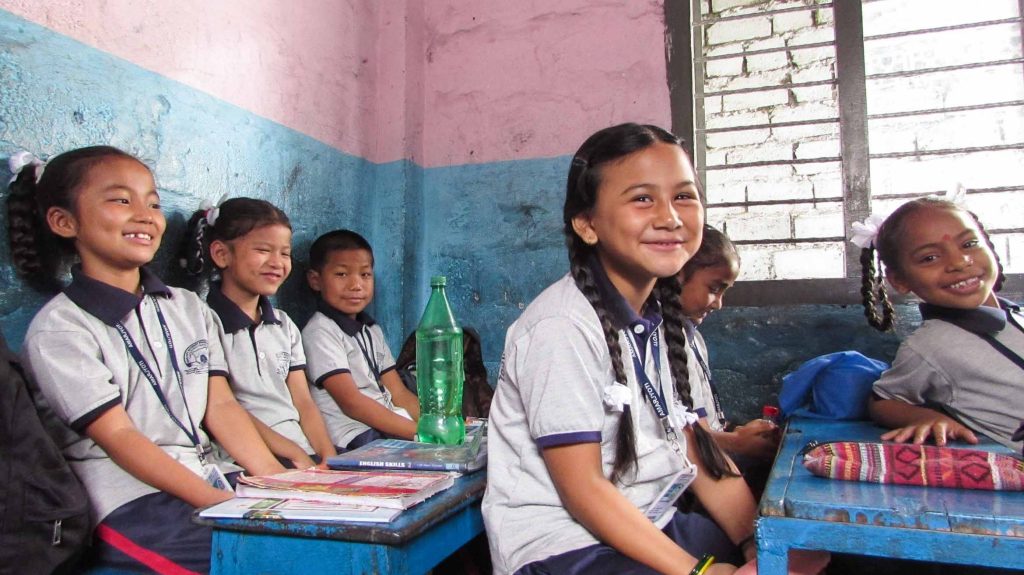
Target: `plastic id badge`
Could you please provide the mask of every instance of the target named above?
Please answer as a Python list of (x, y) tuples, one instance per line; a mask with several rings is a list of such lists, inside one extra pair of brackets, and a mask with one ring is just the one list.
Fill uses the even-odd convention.
[(697, 469), (695, 466), (688, 466), (675, 475), (670, 482), (661, 492), (653, 503), (649, 506), (645, 512), (645, 516), (653, 522), (656, 523), (667, 514), (674, 511), (674, 504), (696, 477)]
[(224, 474), (216, 465), (206, 464), (203, 467), (203, 476), (205, 481), (210, 485), (218, 489), (234, 492), (234, 491)]

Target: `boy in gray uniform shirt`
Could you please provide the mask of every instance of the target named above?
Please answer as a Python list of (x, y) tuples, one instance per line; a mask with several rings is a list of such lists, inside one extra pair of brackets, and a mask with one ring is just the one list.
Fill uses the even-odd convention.
[(302, 337), (307, 360), (307, 372), (312, 395), (323, 415), (332, 439), (340, 448), (353, 449), (380, 437), (414, 438), (419, 411), (418, 400), (403, 384), (395, 369), (395, 362), (380, 327), (364, 310), (372, 300), (374, 290), (372, 249), (363, 237), (348, 230), (338, 230), (322, 235), (310, 248), (310, 268), (307, 277), (310, 287), (318, 294), (317, 311), (302, 330)]

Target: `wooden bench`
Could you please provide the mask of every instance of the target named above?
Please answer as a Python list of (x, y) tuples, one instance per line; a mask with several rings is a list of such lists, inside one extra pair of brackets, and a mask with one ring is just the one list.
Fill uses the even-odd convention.
[(213, 527), (211, 562), (211, 575), (293, 574), (297, 575), (318, 572), (342, 575), (383, 574), (423, 574), (484, 531), (480, 504), (486, 484), (486, 469), (456, 479), (453, 487), (404, 512), (392, 523), (382, 524), (223, 519), (219, 520), (196, 518), (196, 522)]
[[(1024, 493), (902, 486), (825, 479), (813, 475), (803, 467), (800, 451), (809, 441), (878, 441), (884, 430), (866, 422), (840, 422), (795, 418), (789, 421), (782, 444), (760, 504), (756, 529), (759, 573), (763, 575), (785, 575), (787, 571), (787, 554), (790, 549), (814, 549), (873, 556), (1009, 568), (1024, 568)], [(1003, 446), (987, 440), (975, 447), (997, 452), (1011, 453)]]

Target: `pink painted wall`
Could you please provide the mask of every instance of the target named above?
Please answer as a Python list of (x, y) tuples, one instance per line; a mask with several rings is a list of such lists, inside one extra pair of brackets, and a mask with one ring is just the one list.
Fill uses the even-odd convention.
[(342, 151), (379, 163), (406, 158), (426, 167), (557, 156), (571, 153), (584, 137), (599, 127), (628, 120), (670, 124), (669, 96), (665, 72), (663, 6), (662, 0), (598, 3), (587, 0), (473, 0), (331, 0), (236, 0), (163, 2), (59, 0), (0, 0), (1, 8), (308, 135)]
[(101, 2), (81, 0), (0, 0), (0, 8), (22, 17), (301, 132), (348, 153), (370, 159), (376, 149), (375, 130), (369, 129), (365, 119), (376, 117), (374, 35), (370, 4), (362, 0), (339, 1), (303, 0), (191, 0), (161, 1), (105, 0)]
[(652, 122), (669, 128), (671, 115), (666, 70), (663, 1), (597, 2), (590, 0), (475, 0), (435, 0), (425, 3), (425, 53), (423, 137), (421, 145), (409, 151), (418, 164), (432, 166), (554, 156), (570, 154), (596, 129), (624, 121)]

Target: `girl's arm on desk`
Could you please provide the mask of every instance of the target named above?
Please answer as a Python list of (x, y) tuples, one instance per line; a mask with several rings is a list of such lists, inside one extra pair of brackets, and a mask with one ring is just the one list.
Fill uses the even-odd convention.
[(882, 435), (881, 439), (901, 443), (909, 441), (915, 444), (922, 444), (930, 437), (934, 437), (935, 443), (941, 446), (946, 444), (948, 440), (961, 440), (971, 444), (979, 443), (976, 435), (969, 429), (948, 416), (928, 408), (914, 405), (898, 400), (872, 398), (869, 402), (868, 409), (873, 420), (880, 425), (894, 429)]

